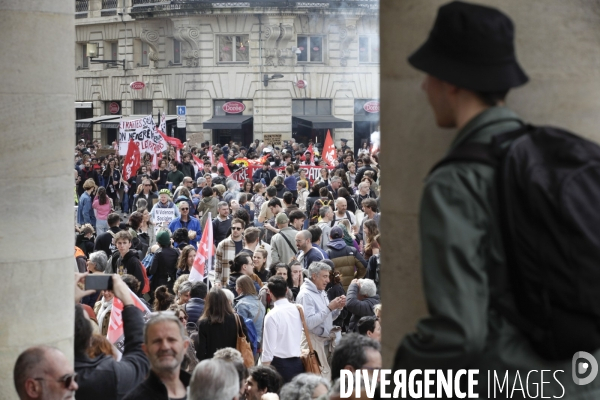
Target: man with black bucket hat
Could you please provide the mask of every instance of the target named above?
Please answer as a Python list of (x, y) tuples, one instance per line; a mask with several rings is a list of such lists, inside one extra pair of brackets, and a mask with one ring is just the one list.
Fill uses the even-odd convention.
[[(499, 277), (508, 276), (506, 257), (500, 223), (495, 168), (479, 162), (453, 160), (434, 167), (426, 180), (420, 208), (420, 227), (422, 272), (429, 315), (418, 322), (415, 333), (405, 335), (396, 353), (394, 369), (407, 371), (431, 369), (440, 370), (479, 369), (475, 390), (481, 398), (533, 398), (537, 396), (574, 399), (600, 399), (600, 378), (586, 385), (575, 383), (571, 372), (576, 359), (566, 358), (549, 361), (535, 351), (527, 335), (495, 307), (498, 292), (495, 283)], [(528, 77), (517, 62), (514, 45), (514, 28), (511, 19), (495, 8), (455, 1), (440, 7), (433, 27), (426, 42), (409, 57), (409, 64), (426, 74), (422, 85), (438, 126), (459, 130), (448, 153), (467, 143), (491, 143), (495, 135), (519, 129), (523, 124), (518, 115), (503, 105), (508, 91), (527, 82)], [(593, 373), (598, 370), (597, 363), (590, 361)], [(597, 359), (600, 355), (596, 349), (590, 357)]]

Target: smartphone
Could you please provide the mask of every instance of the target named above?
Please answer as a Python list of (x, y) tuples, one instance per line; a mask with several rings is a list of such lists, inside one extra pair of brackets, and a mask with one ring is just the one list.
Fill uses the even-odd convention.
[(112, 275), (87, 275), (85, 278), (85, 290), (112, 290)]

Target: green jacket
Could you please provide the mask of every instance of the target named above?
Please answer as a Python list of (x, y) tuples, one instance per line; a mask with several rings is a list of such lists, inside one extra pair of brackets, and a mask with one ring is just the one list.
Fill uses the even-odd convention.
[(172, 182), (173, 186), (172, 186), (174, 191), (179, 185), (180, 185), (184, 178), (184, 176), (182, 172), (178, 170), (176, 171), (170, 171), (167, 176), (167, 180), (168, 182)]
[[(487, 398), (489, 369), (493, 384), (495, 370), (501, 385), (507, 371), (509, 389), (517, 381), (513, 399), (521, 396), (517, 370), (524, 389), (528, 385), (531, 397), (535, 396), (536, 387), (540, 388), (541, 370), (552, 370), (544, 373), (543, 395), (560, 397), (564, 393), (563, 399), (600, 399), (600, 377), (586, 386), (575, 385), (572, 378), (571, 359), (560, 362), (546, 362), (535, 353), (522, 333), (494, 310), (490, 310), (488, 272), (506, 268), (497, 214), (496, 191), (494, 183), (494, 169), (481, 163), (448, 163), (434, 171), (426, 180), (420, 211), (420, 238), (423, 281), (429, 316), (419, 321), (416, 331), (403, 339), (396, 354), (395, 369), (479, 369), (478, 377), (480, 398)], [(514, 121), (496, 123), (473, 133), (476, 128), (492, 121), (509, 118), (519, 118), (515, 113), (505, 107), (491, 107), (473, 118), (459, 133), (451, 145), (451, 149), (464, 142), (490, 142), (493, 135), (518, 128), (519, 124)], [(501, 395), (497, 385), (495, 398), (507, 398)], [(592, 355), (600, 361), (600, 350)], [(532, 370), (538, 370), (531, 373), (527, 384), (527, 374)]]

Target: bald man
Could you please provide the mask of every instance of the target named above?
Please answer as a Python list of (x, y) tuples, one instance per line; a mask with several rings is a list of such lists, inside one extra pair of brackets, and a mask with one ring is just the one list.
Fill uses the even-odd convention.
[(37, 399), (38, 400), (59, 400), (73, 399), (75, 392), (78, 388), (76, 381), (77, 376), (71, 364), (60, 350), (52, 347), (44, 346), (38, 346), (29, 348), (20, 354), (15, 364), (13, 376), (16, 390), (21, 400)]

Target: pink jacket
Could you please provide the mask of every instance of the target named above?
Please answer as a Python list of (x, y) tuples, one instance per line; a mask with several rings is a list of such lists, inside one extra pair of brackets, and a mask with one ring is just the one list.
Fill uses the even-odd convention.
[(96, 219), (101, 220), (106, 220), (108, 215), (111, 211), (111, 207), (110, 200), (111, 199), (107, 198), (107, 203), (103, 205), (101, 205), (100, 206), (98, 197), (96, 196), (93, 202), (92, 207), (96, 212)]

